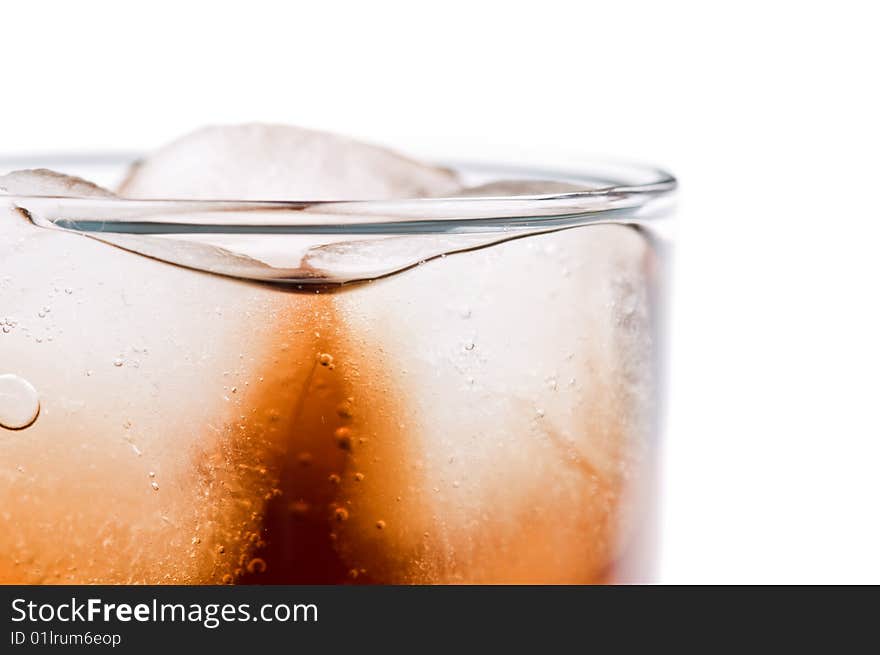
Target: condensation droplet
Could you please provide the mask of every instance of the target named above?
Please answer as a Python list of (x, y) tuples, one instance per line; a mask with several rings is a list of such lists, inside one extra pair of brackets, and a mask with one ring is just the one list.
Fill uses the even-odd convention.
[(23, 429), (34, 423), (40, 412), (39, 396), (35, 388), (27, 381), (17, 375), (9, 374), (0, 375), (0, 426), (9, 429)]

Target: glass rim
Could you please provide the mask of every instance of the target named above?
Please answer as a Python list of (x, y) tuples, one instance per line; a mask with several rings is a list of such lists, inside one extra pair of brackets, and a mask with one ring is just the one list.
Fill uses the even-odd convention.
[[(201, 232), (226, 233), (388, 233), (412, 232), (439, 233), (507, 230), (564, 227), (597, 222), (640, 222), (654, 215), (649, 209), (657, 200), (669, 197), (678, 187), (677, 179), (665, 170), (652, 166), (591, 157), (561, 167), (543, 168), (520, 164), (445, 161), (437, 162), (460, 173), (489, 172), (497, 180), (539, 180), (585, 184), (581, 191), (479, 196), (455, 195), (436, 197), (366, 200), (321, 200), (137, 199), (110, 197), (0, 193), (20, 209), (40, 213), (43, 219), (57, 226), (86, 231), (163, 234)], [(0, 158), (0, 171), (7, 172), (18, 168), (37, 168), (36, 163), (51, 164), (60, 170), (93, 166), (123, 166), (137, 161), (139, 156), (120, 153), (52, 154)]]

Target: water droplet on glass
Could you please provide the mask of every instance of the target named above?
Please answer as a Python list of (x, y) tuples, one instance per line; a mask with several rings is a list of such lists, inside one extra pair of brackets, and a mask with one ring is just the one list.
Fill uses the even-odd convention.
[(32, 425), (38, 416), (40, 409), (39, 397), (35, 388), (27, 381), (13, 374), (0, 375), (0, 426), (10, 429), (22, 429)]
[(379, 530), (384, 530), (386, 526), (386, 522), (383, 520), (378, 520), (376, 523), (376, 528)]
[(123, 364), (123, 359), (121, 358), (115, 358), (113, 361), (113, 365), (116, 367), (121, 367)]

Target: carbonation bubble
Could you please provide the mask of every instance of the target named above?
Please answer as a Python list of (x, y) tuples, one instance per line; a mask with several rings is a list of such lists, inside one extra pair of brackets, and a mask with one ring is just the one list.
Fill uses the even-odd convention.
[(257, 557), (252, 559), (247, 565), (247, 569), (249, 573), (264, 573), (267, 569), (267, 565), (265, 561), (261, 558)]
[(350, 451), (352, 446), (351, 430), (346, 427), (339, 427), (334, 433), (334, 437), (339, 448), (346, 451)]
[(2, 374), (0, 378), (0, 426), (9, 429), (23, 429), (34, 423), (38, 416), (40, 409), (39, 397), (35, 388), (27, 381), (13, 374)]

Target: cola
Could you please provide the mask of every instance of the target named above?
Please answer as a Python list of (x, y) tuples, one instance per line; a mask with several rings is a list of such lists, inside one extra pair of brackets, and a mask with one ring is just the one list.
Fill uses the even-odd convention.
[(666, 246), (655, 221), (674, 186), (672, 178), (635, 169), (650, 181), (594, 176), (493, 173), (423, 164), (382, 149), (295, 128), (254, 125), (201, 130), (131, 167), (114, 192), (71, 176), (32, 169), (0, 178), (8, 199), (0, 219), (0, 256), (6, 264), (0, 286), (0, 581), (28, 583), (330, 584), (581, 583), (650, 579)]

